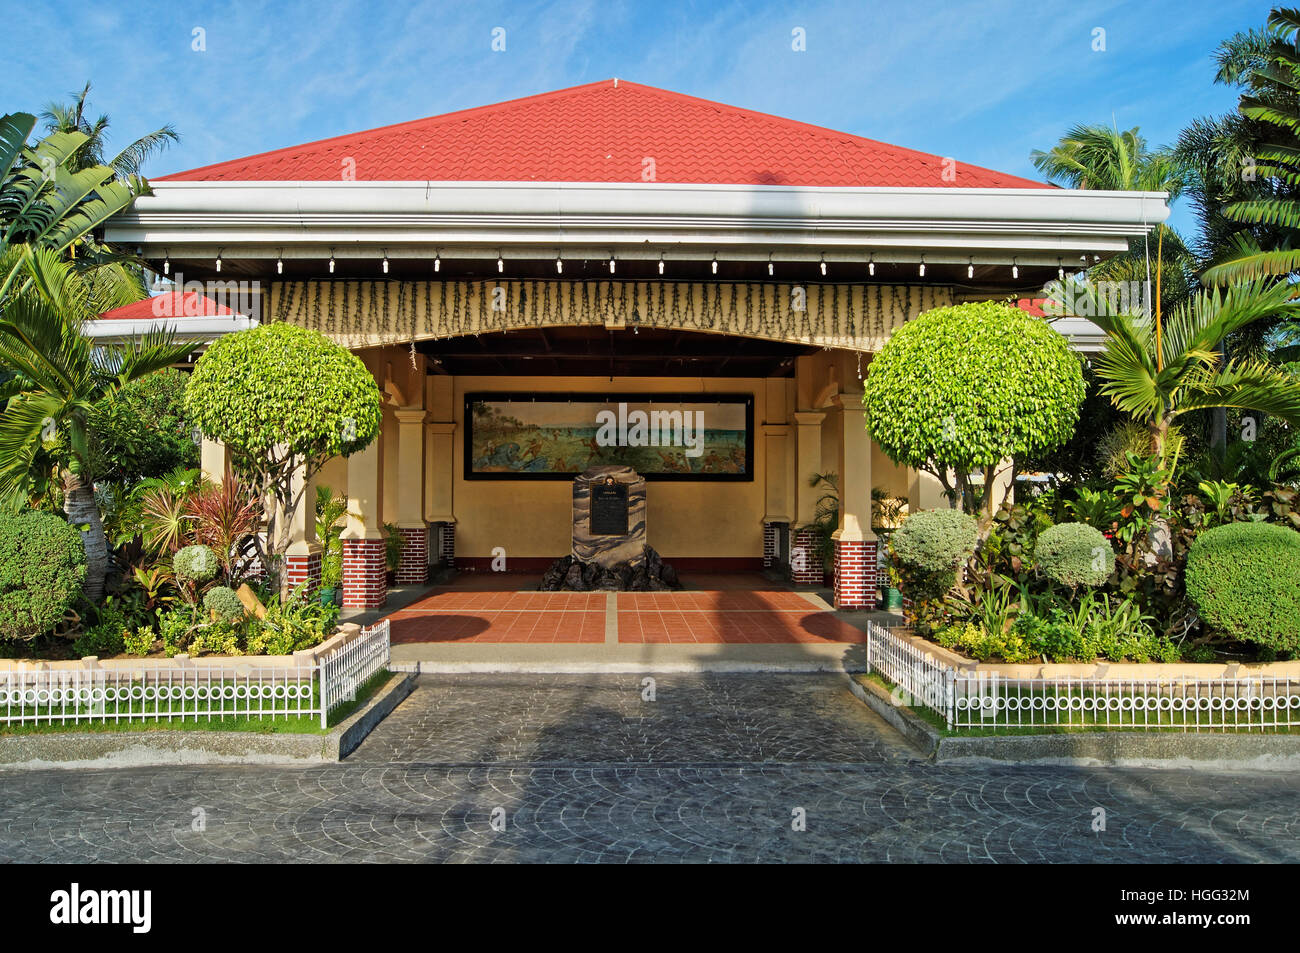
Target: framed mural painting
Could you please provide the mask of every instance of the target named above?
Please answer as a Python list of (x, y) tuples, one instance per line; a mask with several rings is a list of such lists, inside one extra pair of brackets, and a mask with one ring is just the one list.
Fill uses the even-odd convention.
[(466, 393), (464, 421), (464, 473), (466, 480), (569, 480), (592, 466), (608, 464), (630, 465), (647, 480), (710, 481), (753, 481), (753, 398), (752, 394), (613, 394), (569, 393), (532, 395), (517, 393)]

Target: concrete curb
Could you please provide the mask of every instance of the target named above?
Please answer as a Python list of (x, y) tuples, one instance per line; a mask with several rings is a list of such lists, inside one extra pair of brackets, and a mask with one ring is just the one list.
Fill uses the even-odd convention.
[(339, 761), (355, 750), (370, 732), (407, 697), (414, 691), (417, 681), (417, 674), (393, 672), (388, 682), (375, 693), (368, 703), (330, 731), (327, 737), (326, 760)]
[(81, 732), (0, 736), (0, 773), (9, 770), (74, 769), (128, 767), (161, 765), (242, 764), (275, 764), (298, 765), (337, 762), (357, 747), (369, 732), (415, 688), (415, 675), (394, 673), (362, 708), (325, 734), (260, 734), (255, 732), (148, 730), (125, 732)]
[(1053, 764), (1072, 766), (1095, 766), (1181, 768), (1217, 767), (1296, 770), (1300, 765), (1300, 734), (1270, 734), (1118, 731), (996, 736), (944, 736), (908, 707), (895, 705), (888, 690), (874, 682), (851, 675), (847, 676), (851, 692), (904, 736), (908, 742), (933, 762), (988, 762)]
[(610, 661), (606, 662), (556, 661), (445, 662), (426, 660), (392, 663), (392, 671), (426, 674), (657, 674), (722, 673), (806, 673), (841, 672), (845, 670), (842, 662), (828, 658), (793, 662), (768, 662), (718, 659), (703, 659), (696, 661), (660, 661), (630, 662)]
[(848, 680), (850, 691), (884, 720), (902, 734), (906, 741), (928, 758), (934, 758), (941, 738), (937, 732), (907, 708), (895, 705), (889, 692), (879, 684), (849, 675)]

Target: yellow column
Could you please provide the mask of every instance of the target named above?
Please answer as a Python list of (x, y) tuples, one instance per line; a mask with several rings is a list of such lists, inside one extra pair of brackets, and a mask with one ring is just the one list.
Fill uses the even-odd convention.
[(438, 524), (438, 535), (433, 544), (440, 547), (436, 561), (449, 566), (454, 560), (454, 528), (456, 521), (454, 506), (455, 462), (455, 435), (454, 378), (446, 375), (433, 375), (427, 379), (426, 403), (429, 421), (426, 425), (425, 458), (426, 467), (424, 517), (429, 524)]
[(454, 441), (457, 424), (453, 421), (436, 421), (425, 424), (427, 439), (425, 450), (428, 476), (425, 491), (425, 507), (424, 516), (427, 522), (454, 523)]
[(872, 458), (870, 437), (866, 428), (861, 391), (840, 393), (838, 400), (841, 407), (840, 444), (838, 467), (840, 494), (839, 527), (833, 534), (835, 552), (833, 590), (833, 600), (837, 609), (874, 609), (877, 603), (878, 588), (877, 571), (877, 541), (871, 525)]
[(345, 528), (342, 534), (343, 539), (384, 539), (384, 532), (382, 524), (383, 500), (383, 486), (381, 466), (383, 446), (383, 436), (378, 436), (369, 446), (347, 458), (348, 484), (348, 509)]
[(228, 456), (224, 443), (203, 437), (201, 445), (200, 458), (201, 473), (205, 479), (218, 484), (222, 482), (228, 462)]
[(301, 500), (297, 508), (289, 517), (289, 545), (285, 553), (285, 584), (288, 589), (293, 589), (305, 583), (309, 592), (316, 589), (320, 581), (322, 547), (316, 537), (315, 528), (315, 487), (305, 481), (305, 466), (299, 466), (294, 473), (292, 491), (295, 495), (302, 491)]
[(799, 411), (793, 415), (796, 422), (796, 452), (797, 460), (795, 493), (796, 501), (795, 523), (801, 526), (812, 522), (815, 515), (815, 501), (822, 491), (812, 486), (813, 477), (821, 471), (822, 436), (821, 426), (826, 414), (819, 411)]
[(381, 467), (383, 456), (383, 438), (381, 434), (367, 447), (348, 458), (348, 510), (345, 528), (342, 533), (344, 573), (343, 584), (343, 603), (345, 608), (375, 608), (383, 605), (387, 597), (385, 550), (385, 534), (382, 523), (383, 503), (383, 485)]
[(764, 470), (766, 481), (764, 524), (791, 522), (794, 515), (789, 508), (789, 501), (792, 497), (789, 484), (791, 474), (789, 465), (791, 429), (787, 418), (787, 381), (783, 379), (765, 381), (763, 411), (763, 426), (765, 453)]
[(841, 434), (838, 470), (840, 491), (839, 527), (834, 538), (858, 541), (871, 541), (876, 539), (871, 527), (871, 501), (872, 479), (871, 442), (865, 424), (865, 412), (861, 403), (861, 393), (850, 393), (839, 394), (841, 406)]
[(426, 582), (428, 561), (428, 529), (423, 516), (425, 411), (423, 407), (398, 408), (394, 412), (398, 425), (397, 472), (395, 476), (397, 525), (404, 541), (401, 564), (396, 574), (396, 582), (400, 584), (418, 584)]
[(940, 480), (931, 473), (920, 470), (911, 470), (909, 482), (909, 515), (924, 510), (947, 508), (951, 506)]

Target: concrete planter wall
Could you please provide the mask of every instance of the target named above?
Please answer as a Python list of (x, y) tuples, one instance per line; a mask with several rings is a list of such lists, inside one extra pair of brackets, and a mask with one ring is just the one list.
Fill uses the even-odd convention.
[(1049, 679), (1142, 680), (1181, 679), (1283, 678), (1300, 679), (1300, 661), (1257, 663), (1122, 663), (1104, 661), (1084, 664), (976, 662), (913, 633), (905, 627), (893, 627), (890, 634), (933, 656), (938, 661), (969, 675), (984, 674), (1006, 680), (1045, 678)]
[(128, 658), (106, 659), (90, 656), (77, 660), (22, 660), (0, 659), (0, 676), (9, 673), (64, 672), (68, 673), (99, 671), (121, 675), (136, 672), (156, 677), (172, 671), (178, 675), (225, 670), (240, 677), (259, 678), (283, 677), (288, 670), (313, 669), (320, 659), (360, 637), (363, 631), (359, 625), (347, 623), (339, 626), (334, 635), (312, 648), (287, 655), (245, 656), (207, 656), (192, 658), (183, 653), (171, 658)]

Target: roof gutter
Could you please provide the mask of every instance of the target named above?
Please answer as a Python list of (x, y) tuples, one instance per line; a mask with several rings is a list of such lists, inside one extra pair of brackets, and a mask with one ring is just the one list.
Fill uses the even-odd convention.
[(348, 246), (367, 244), (428, 255), (430, 246), (468, 245), (489, 248), (618, 249), (622, 255), (657, 257), (665, 244), (707, 255), (722, 247), (730, 257), (767, 258), (775, 248), (857, 253), (864, 249), (923, 249), (930, 261), (941, 261), (944, 249), (961, 262), (972, 252), (1024, 255), (1023, 262), (1054, 263), (1063, 252), (1115, 253), (1170, 215), (1165, 192), (1111, 192), (1057, 189), (821, 188), (643, 183), (413, 182), (159, 182), (127, 210), (110, 219), (105, 234), (110, 242), (203, 255), (222, 247), (230, 257), (264, 257), (281, 249), (339, 247), (339, 257), (348, 257)]

